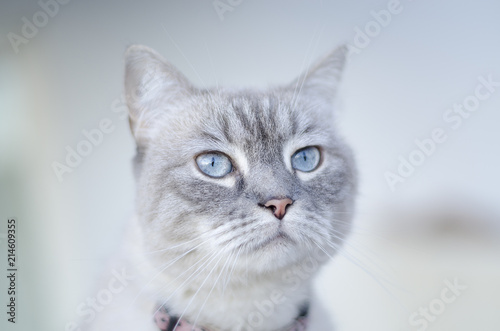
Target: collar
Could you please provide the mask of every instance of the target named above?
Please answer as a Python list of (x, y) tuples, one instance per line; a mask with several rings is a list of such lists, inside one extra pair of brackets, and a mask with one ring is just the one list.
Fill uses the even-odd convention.
[[(212, 331), (210, 329), (193, 325), (184, 319), (179, 319), (179, 317), (169, 313), (169, 309), (164, 305), (158, 305), (156, 310), (154, 314), (154, 321), (160, 331)], [(300, 310), (298, 315), (292, 323), (284, 328), (276, 331), (307, 331), (308, 317), (309, 305), (307, 302)]]

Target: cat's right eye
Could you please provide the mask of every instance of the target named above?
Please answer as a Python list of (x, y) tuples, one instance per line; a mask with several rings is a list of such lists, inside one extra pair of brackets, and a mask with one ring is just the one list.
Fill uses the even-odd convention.
[(225, 155), (221, 153), (215, 152), (211, 152), (202, 154), (197, 157), (196, 160), (198, 167), (203, 173), (210, 177), (221, 178), (225, 176), (231, 172), (233, 168), (232, 164), (229, 158)]

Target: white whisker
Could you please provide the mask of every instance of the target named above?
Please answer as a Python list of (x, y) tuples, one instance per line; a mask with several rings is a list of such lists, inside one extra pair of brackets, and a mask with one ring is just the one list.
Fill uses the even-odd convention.
[[(214, 266), (210, 271), (203, 282), (202, 283), (192, 297), (188, 303), (186, 307), (179, 317), (178, 321), (174, 327), (174, 331), (175, 329), (182, 318), (199, 292), (203, 287), (203, 286), (209, 278), (212, 273), (215, 269), (222, 258), (223, 256), (222, 254), (221, 257), (217, 261)], [(218, 254), (220, 254), (225, 251), (221, 250)]]
[(218, 282), (219, 279), (224, 271), (225, 267), (229, 261), (230, 257), (229, 256), (226, 260), (226, 261), (221, 269), (221, 270), (213, 285), (200, 308), (198, 313), (193, 323), (193, 326), (196, 326), (196, 323), (207, 301)]

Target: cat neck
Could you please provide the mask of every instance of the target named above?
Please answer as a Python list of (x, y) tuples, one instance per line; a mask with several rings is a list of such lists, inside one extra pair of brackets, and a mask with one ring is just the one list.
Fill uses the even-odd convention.
[(189, 286), (175, 294), (165, 293), (157, 299), (157, 303), (166, 305), (175, 316), (180, 316), (188, 322), (204, 326), (210, 330), (245, 330), (244, 326), (251, 326), (255, 324), (259, 324), (258, 330), (280, 330), (294, 323), (308, 304), (311, 293), (311, 288), (309, 279), (302, 280), (297, 274), (290, 274), (283, 283), (283, 277), (256, 277), (245, 284), (240, 282), (231, 281), (225, 286), (219, 287), (206, 283), (204, 287)]
[[(153, 318), (159, 331), (165, 331), (174, 330), (178, 327), (184, 329), (188, 328), (193, 331), (213, 331), (204, 326), (197, 325), (196, 322), (191, 323), (182, 317), (172, 314), (170, 309), (164, 305), (159, 304), (155, 309)], [(282, 331), (306, 331), (309, 323), (309, 303), (305, 303), (302, 307), (294, 321), (285, 327), (280, 329)], [(261, 329), (265, 328), (262, 319), (257, 314), (257, 321), (253, 318), (248, 320), (247, 323), (251, 326), (258, 327)], [(234, 325), (230, 330), (235, 330)], [(240, 328), (244, 330), (244, 325)]]
[[(130, 254), (140, 259), (130, 265), (140, 265), (140, 287), (150, 295), (143, 295), (151, 299), (150, 304), (166, 306), (172, 314), (182, 318), (189, 322), (204, 326), (210, 330), (243, 330), (252, 323), (253, 319), (261, 321), (263, 326), (256, 329), (264, 331), (274, 331), (286, 327), (295, 321), (309, 301), (311, 296), (311, 279), (316, 270), (312, 271), (306, 268), (303, 262), (263, 273), (253, 272), (244, 268), (235, 268), (228, 277), (229, 270), (224, 273), (217, 269), (207, 268), (196, 276), (188, 279), (194, 272), (195, 268), (183, 274), (189, 263), (179, 267), (174, 264), (159, 274), (159, 269), (153, 265), (146, 266), (141, 260), (144, 256), (143, 252), (139, 254)], [(134, 242), (140, 247), (141, 240), (130, 238), (129, 245)], [(136, 237), (141, 232), (136, 232), (132, 237)]]

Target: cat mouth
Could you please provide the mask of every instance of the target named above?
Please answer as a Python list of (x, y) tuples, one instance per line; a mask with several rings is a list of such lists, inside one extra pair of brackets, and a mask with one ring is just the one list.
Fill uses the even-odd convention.
[(258, 250), (270, 245), (282, 245), (288, 243), (293, 243), (294, 241), (290, 236), (283, 231), (282, 230), (278, 230), (275, 234), (269, 237), (260, 243), (256, 245), (254, 249)]

